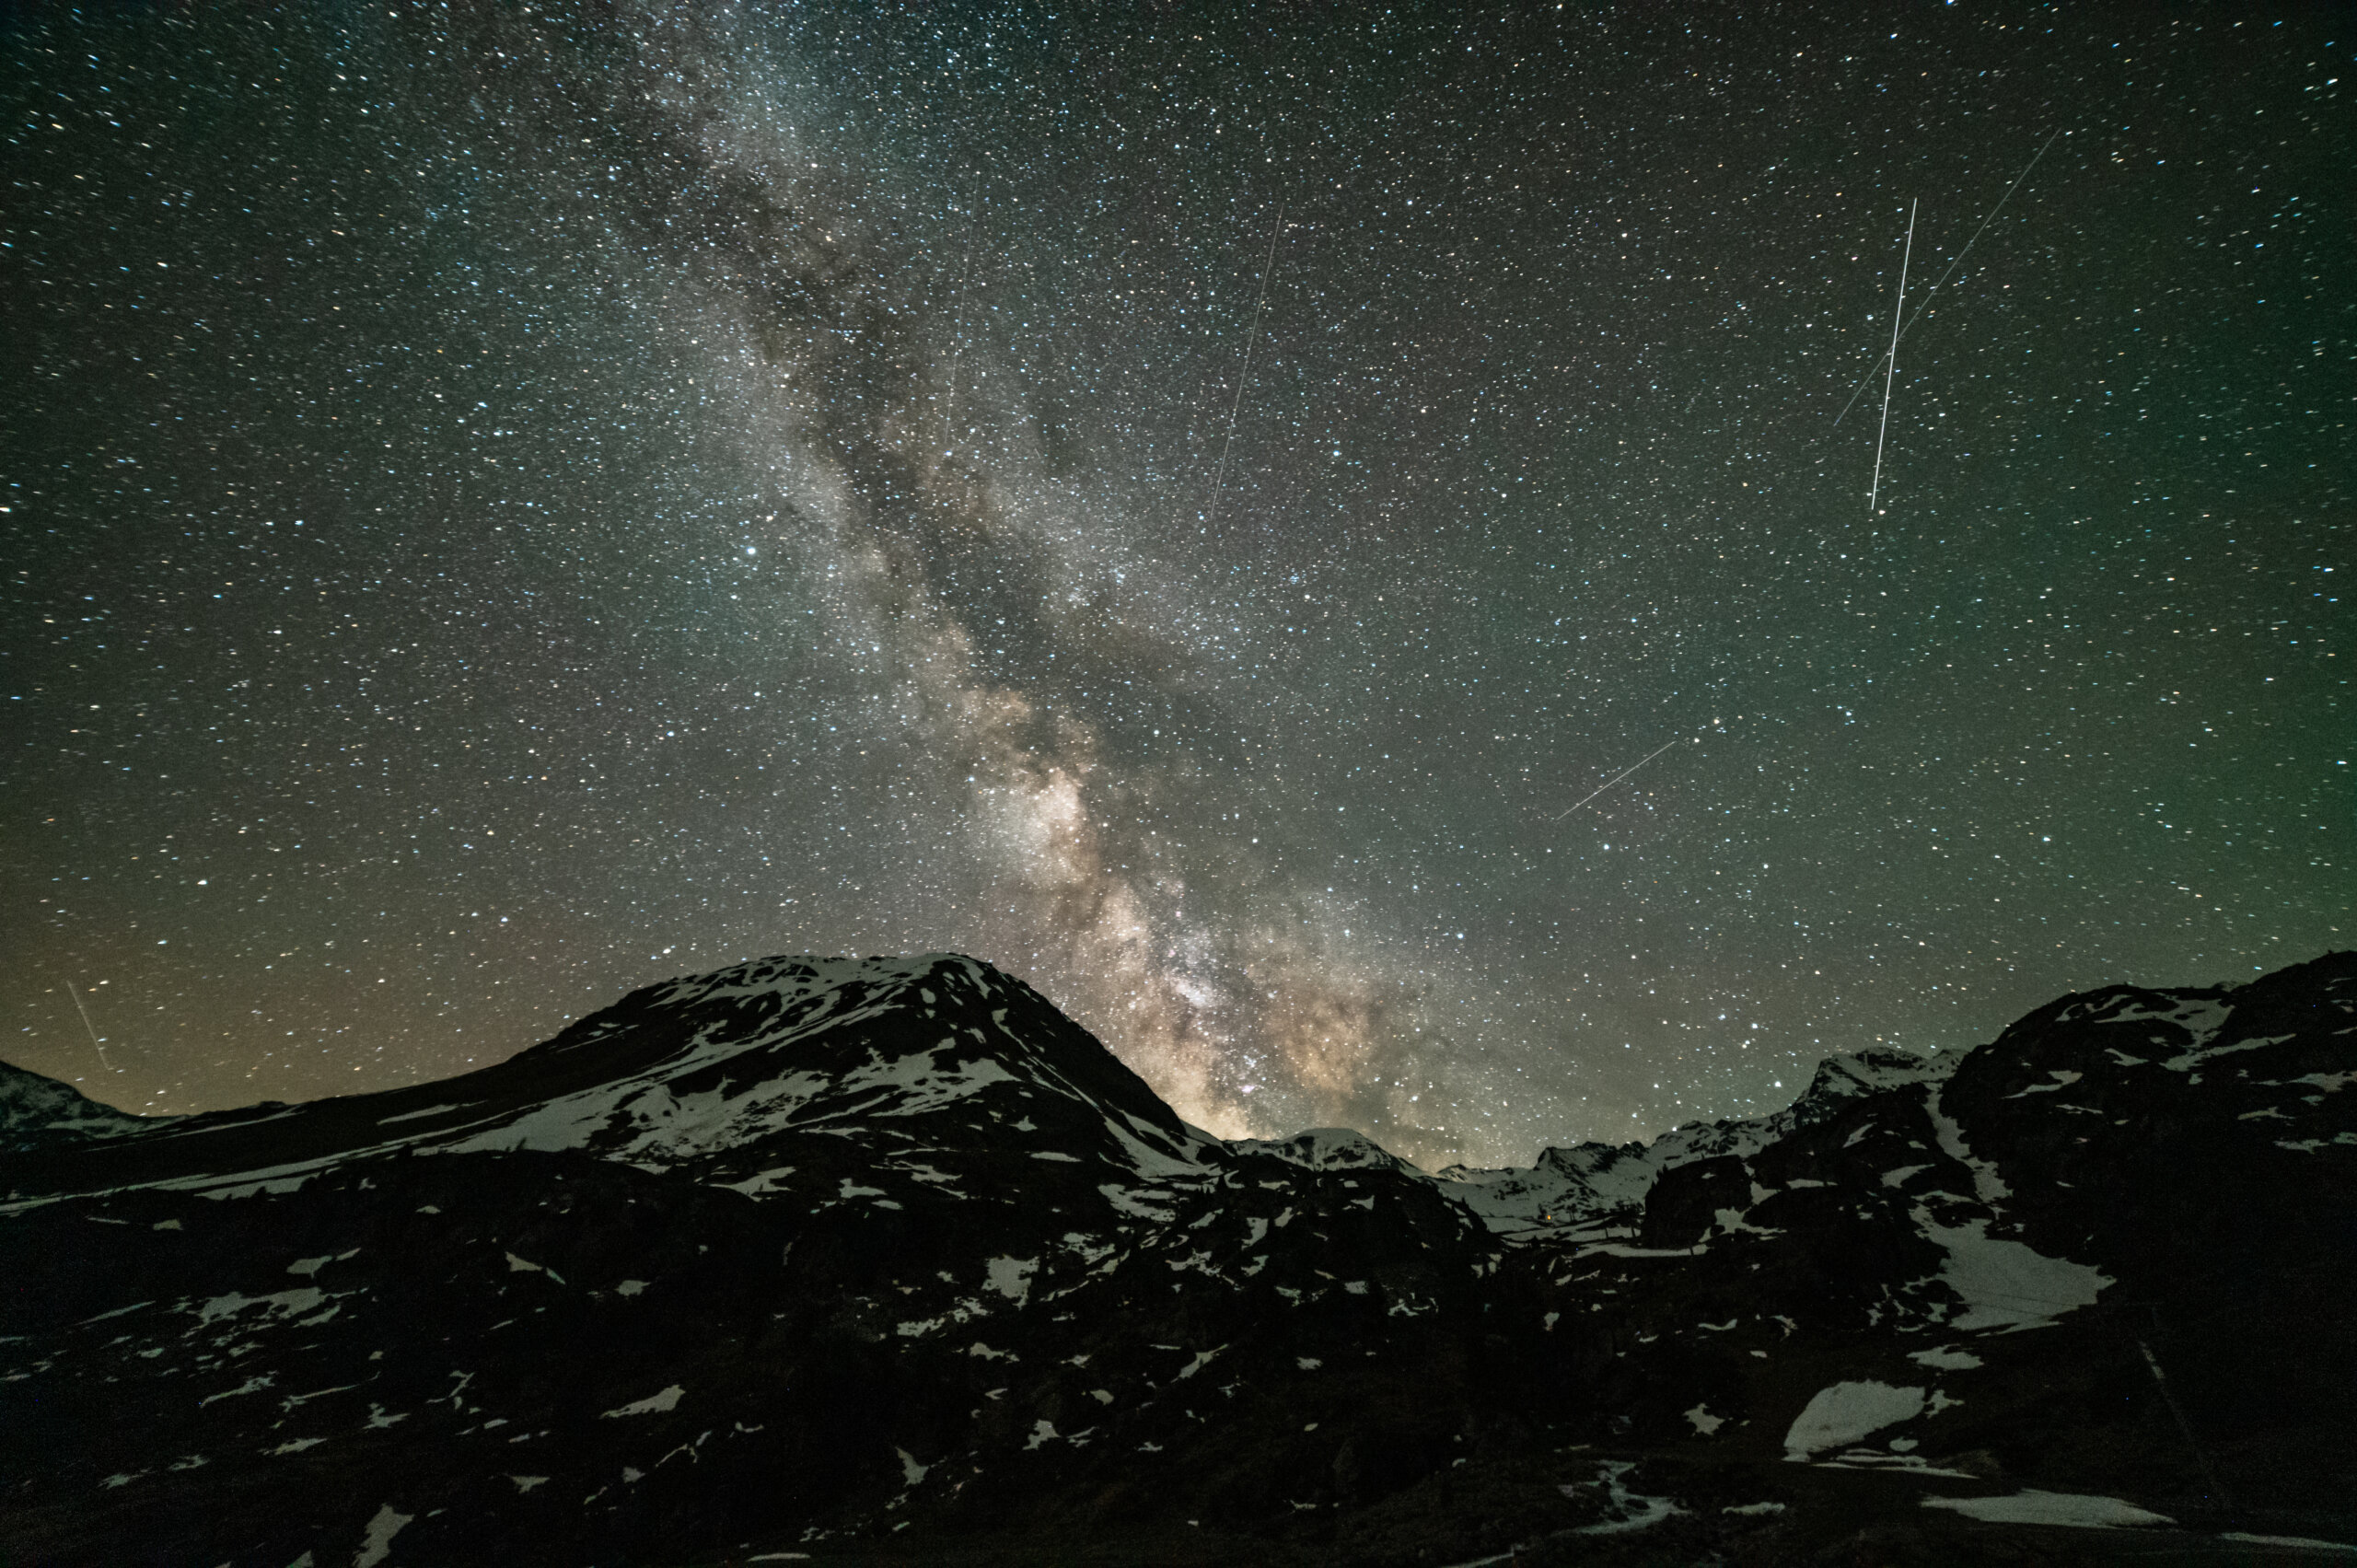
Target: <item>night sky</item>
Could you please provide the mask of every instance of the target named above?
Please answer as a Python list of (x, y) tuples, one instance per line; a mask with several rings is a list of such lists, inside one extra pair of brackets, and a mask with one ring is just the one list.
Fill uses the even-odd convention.
[[(2235, 981), (2353, 942), (2351, 427), (2357, 385), (2349, 10), (2002, 5), (1462, 9), (412, 5), (19, 6), (6, 27), (6, 567), (0, 989), (6, 1058), (134, 1110), (174, 1111), (393, 1086), (501, 1060), (642, 983), (763, 954), (965, 950), (1024, 977), (1100, 1035), (1188, 1118), (1228, 1136), (1347, 1123), (1427, 1164), (1527, 1162), (1542, 1144), (1634, 1136), (1789, 1101), (1817, 1057), (1871, 1043), (1961, 1049), (2069, 989)], [(1886, 369), (1902, 262), (1910, 325)]]

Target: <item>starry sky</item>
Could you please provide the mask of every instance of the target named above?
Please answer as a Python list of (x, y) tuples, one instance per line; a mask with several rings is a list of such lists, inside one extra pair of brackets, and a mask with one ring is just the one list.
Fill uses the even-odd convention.
[(2351, 944), (2352, 223), (2346, 9), (1995, 4), (1753, 8), (493, 4), (377, 4), (16, 8), (6, 22), (6, 564), (0, 994), (6, 1058), (134, 1110), (175, 1111), (388, 1087), (501, 1060), (637, 985), (763, 954), (966, 950), (1025, 978), (1097, 1032), (1190, 1120), (1228, 1136), (1353, 1124), (1423, 1164), (1527, 1162), (1539, 1146), (1772, 1109), (1833, 1051), (1968, 1047), (2069, 989), (2226, 981)]

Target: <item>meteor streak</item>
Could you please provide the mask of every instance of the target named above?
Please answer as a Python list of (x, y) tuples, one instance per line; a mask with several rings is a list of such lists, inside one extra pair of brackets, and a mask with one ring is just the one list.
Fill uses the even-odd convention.
[(68, 979), (65, 984), (102, 1063), (110, 1073), (116, 1071), (104, 1050), (102, 1041), (98, 1035), (76, 989)]
[(1914, 230), (1917, 206), (1911, 203), (1910, 224), (1898, 287), (1898, 302), (1894, 311), (1894, 331), (1887, 368), (1886, 396), (1884, 401), (1881, 429), (1878, 438), (1873, 487), (1870, 491), (1869, 514), (1873, 513), (1878, 497), (1879, 477), (1887, 429), (1887, 420), (1892, 381), (1895, 377), (1896, 351), (1898, 343), (1908, 264), (1911, 260), (1911, 242)]
[(1281, 203), (1261, 276), (1259, 296), (1231, 413), (1231, 420), (1217, 468), (1213, 490), (1204, 516), (1205, 528), (1214, 517), (1224, 487), (1225, 477), (1240, 412), (1240, 405), (1248, 383), (1250, 366), (1265, 306), (1275, 250), (1283, 227), (1283, 206)]
[(1561, 821), (1628, 776), (1678, 743), (1674, 739), (1606, 782), (1564, 812), (1551, 819), (1552, 821)]
[[(2026, 179), (2046, 152), (2063, 132), (2056, 130), (2040, 147), (2006, 192), (1992, 207), (1967, 243), (1924, 296), (1913, 315), (1907, 317), (1904, 331), (1910, 331), (1927, 308), (1940, 287), (1946, 283), (2005, 203)], [(1850, 399), (1833, 423), (1837, 426), (1854, 405), (1871, 377), (1870, 369), (1855, 386)]]

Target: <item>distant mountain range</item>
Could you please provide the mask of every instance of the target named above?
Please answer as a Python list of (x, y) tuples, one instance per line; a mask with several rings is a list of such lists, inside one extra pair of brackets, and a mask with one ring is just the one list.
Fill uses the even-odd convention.
[(2357, 954), (2339, 953), (2231, 989), (2107, 989), (2050, 1003), (1972, 1052), (1935, 1059), (1877, 1051), (1829, 1059), (1795, 1104), (1765, 1119), (1690, 1125), (1650, 1144), (1546, 1150), (1529, 1170), (1421, 1172), (1349, 1130), (1227, 1143), (1185, 1124), (1103, 1046), (1026, 985), (970, 958), (773, 958), (647, 988), (496, 1067), (391, 1092), (169, 1119), (127, 1117), (38, 1074), (0, 1067), (0, 1562), (308, 1568), (424, 1564), (975, 1563), (1232, 1564), (2352, 1562), (2357, 1501)]

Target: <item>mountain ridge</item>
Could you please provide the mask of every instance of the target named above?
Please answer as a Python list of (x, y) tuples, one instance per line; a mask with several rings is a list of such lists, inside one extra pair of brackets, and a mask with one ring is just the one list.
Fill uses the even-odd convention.
[[(0, 1061), (0, 1140), (39, 1141), (49, 1148), (164, 1132), (199, 1137), (316, 1108), (408, 1104), (461, 1085), (495, 1086), (472, 1107), (498, 1099), (497, 1089), (524, 1071), (563, 1060), (566, 1068), (554, 1084), (535, 1077), (530, 1091), (545, 1098), (574, 1076), (586, 1086), (608, 1082), (621, 1064), (597, 1047), (626, 1036), (618, 1022), (641, 1010), (768, 994), (756, 981), (798, 968), (853, 985), (881, 983), (886, 998), (939, 970), (990, 974), (1048, 1005), (1019, 981), (964, 955), (939, 953), (877, 958), (782, 958), (750, 960), (710, 973), (654, 981), (509, 1059), (449, 1078), (305, 1102), (272, 1101), (186, 1115), (143, 1117), (91, 1101), (72, 1087)], [(1884, 1046), (1822, 1058), (1808, 1085), (1790, 1105), (1760, 1117), (1701, 1120), (1681, 1124), (1652, 1140), (1542, 1147), (1530, 1166), (1483, 1169), (1453, 1165), (1427, 1174), (1356, 1128), (1318, 1128), (1282, 1137), (1219, 1140), (1197, 1128), (1186, 1130), (1195, 1142), (1220, 1141), (1238, 1151), (1267, 1153), (1315, 1169), (1383, 1166), (1473, 1189), (1518, 1180), (1520, 1191), (1548, 1191), (1547, 1176), (1557, 1178), (1562, 1196), (1556, 1207), (1602, 1210), (1640, 1201), (1654, 1178), (1670, 1166), (1726, 1152), (1736, 1141), (1766, 1142), (1830, 1100), (1863, 1091), (1891, 1073), (1954, 1065)], [(1106, 1051), (1120, 1079), (1125, 1109), (1159, 1115), (1167, 1134), (1178, 1120), (1133, 1071)], [(378, 1124), (472, 1110), (470, 1105), (428, 1105), (377, 1118)], [(1512, 1224), (1526, 1204), (1509, 1209), (1446, 1191), (1445, 1195)], [(390, 1142), (429, 1144), (438, 1130), (430, 1122)]]
[[(0, 1324), (0, 1452), (27, 1481), (0, 1516), (0, 1549), (29, 1561), (389, 1562), (674, 1562), (790, 1551), (821, 1561), (1329, 1562), (1436, 1562), (1521, 1547), (1524, 1561), (1833, 1561), (1878, 1530), (1954, 1562), (2036, 1550), (2056, 1516), (2138, 1516), (2198, 1557), (2238, 1532), (2352, 1539), (2350, 1413), (2315, 1390), (2350, 1363), (2351, 1268), (2334, 1226), (2357, 1206), (2357, 955), (2335, 954), (2229, 989), (2104, 989), (2057, 999), (1969, 1053), (1829, 1058), (1794, 1105), (1755, 1120), (1689, 1124), (1647, 1145), (1578, 1145), (1510, 1172), (1420, 1171), (1349, 1129), (1226, 1144), (1184, 1123), (1106, 1049), (1022, 983), (970, 958), (766, 959), (645, 987), (510, 1061), (436, 1084), (119, 1129), (12, 1068), (0, 1080), (0, 1254), (21, 1281)], [(2085, 1529), (2052, 1561), (2091, 1561)]]

